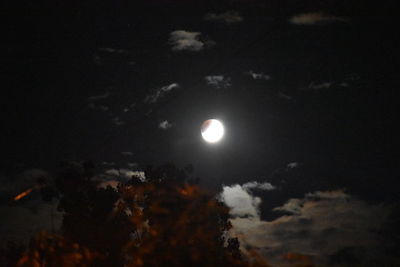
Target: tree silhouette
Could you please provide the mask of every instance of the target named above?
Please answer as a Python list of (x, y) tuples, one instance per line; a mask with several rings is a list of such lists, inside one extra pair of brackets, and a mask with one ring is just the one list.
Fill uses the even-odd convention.
[(101, 188), (93, 181), (94, 169), (93, 164), (65, 164), (62, 169), (56, 176), (56, 190), (60, 197), (58, 210), (65, 212), (60, 235), (42, 233), (32, 240), (30, 247), (19, 260), (18, 266), (156, 266), (164, 265), (173, 266), (247, 266), (251, 265), (243, 260), (239, 249), (240, 245), (237, 238), (228, 238), (226, 234), (231, 227), (229, 220), (229, 209), (223, 204), (196, 184), (197, 179), (192, 177), (193, 169), (190, 165), (181, 170), (172, 164), (167, 164), (158, 168), (148, 167), (145, 171), (146, 182), (133, 177), (127, 183), (119, 183), (117, 189), (111, 187)]

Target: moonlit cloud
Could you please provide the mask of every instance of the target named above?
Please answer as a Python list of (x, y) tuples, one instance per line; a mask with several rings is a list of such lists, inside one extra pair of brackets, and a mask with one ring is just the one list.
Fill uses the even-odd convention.
[(291, 162), (287, 164), (287, 168), (291, 169), (298, 168), (299, 167), (299, 163), (297, 162)]
[(222, 75), (213, 75), (211, 76), (207, 76), (206, 75), (205, 80), (208, 86), (209, 85), (219, 89), (222, 88), (226, 88), (231, 86), (230, 79), (231, 78), (226, 78)]
[(296, 15), (292, 17), (291, 17), (289, 21), (293, 24), (300, 25), (314, 25), (318, 24), (329, 23), (337, 21), (347, 21), (343, 18), (334, 16), (326, 14), (322, 12), (313, 12), (311, 13), (307, 13)]
[(166, 119), (165, 121), (163, 121), (159, 124), (159, 128), (165, 130), (170, 129), (172, 126), (171, 122), (170, 124)]
[(117, 169), (115, 168), (111, 168), (113, 169), (108, 169), (104, 171), (104, 173), (102, 177), (102, 181), (109, 181), (111, 180), (122, 179), (124, 182), (126, 179), (137, 178), (142, 181), (146, 180), (145, 179), (145, 175), (143, 171), (131, 170), (132, 169), (122, 168)]
[(382, 228), (390, 213), (390, 209), (381, 205), (370, 204), (349, 195), (341, 190), (331, 191), (319, 191), (307, 194), (304, 198), (293, 198), (274, 210), (285, 214), (271, 221), (261, 220), (259, 211), (260, 199), (245, 193), (239, 185), (222, 190), (223, 200), (231, 210), (232, 235), (239, 237), (243, 253), (250, 256), (249, 251), (255, 251), (274, 266), (287, 264), (282, 256), (290, 252), (309, 256), (315, 264), (328, 264), (334, 255), (347, 248), (361, 248), (365, 253), (361, 258), (357, 259), (361, 262), (360, 266), (366, 266), (373, 261), (375, 257), (380, 257), (379, 253), (385, 253), (383, 240), (378, 229)]
[(120, 155), (129, 156), (133, 156), (133, 153), (129, 151), (124, 151), (120, 153), (122, 154)]
[(243, 188), (246, 189), (252, 189), (269, 190), (273, 190), (277, 188), (271, 184), (267, 182), (262, 183), (256, 182), (258, 181), (254, 181), (252, 182), (248, 182), (242, 185)]
[(252, 196), (250, 192), (241, 186), (237, 184), (232, 186), (224, 186), (221, 195), (221, 199), (230, 209), (230, 213), (232, 216), (247, 217), (245, 216), (257, 217), (259, 216), (259, 212), (258, 208), (260, 203), (262, 202), (260, 198)]
[(251, 216), (249, 217), (259, 218), (259, 210), (258, 208), (262, 201), (259, 197), (254, 196), (251, 190), (257, 189), (262, 190), (274, 190), (275, 186), (267, 182), (261, 183), (254, 181), (248, 182), (242, 185), (237, 184), (229, 186), (223, 186), (223, 190), (220, 195), (220, 199), (231, 209), (229, 213), (233, 216), (246, 217)]
[(107, 175), (114, 176), (119, 176), (120, 174), (118, 169), (109, 169), (105, 171), (106, 176)]
[(182, 50), (191, 51), (199, 51), (203, 50), (205, 46), (204, 42), (200, 41), (199, 36), (202, 34), (199, 32), (193, 32), (182, 30), (178, 30), (170, 33), (170, 35), (169, 42), (172, 47), (170, 48), (174, 51), (184, 51)]
[(243, 19), (238, 12), (234, 11), (228, 11), (220, 14), (212, 13), (210, 13), (206, 14), (204, 18), (207, 21), (211, 21), (222, 22), (228, 24), (228, 25), (234, 23), (239, 23), (243, 21)]
[(97, 186), (97, 188), (101, 188), (106, 189), (108, 187), (110, 187), (114, 189), (115, 190), (119, 189), (118, 188), (118, 186), (120, 182), (116, 180), (111, 180), (107, 181), (104, 181), (100, 182)]
[(162, 87), (156, 90), (153, 94), (146, 96), (145, 100), (144, 101), (148, 103), (155, 103), (160, 99), (166, 95), (168, 93), (172, 91), (172, 90), (180, 87), (179, 84), (175, 83), (172, 83), (172, 84)]
[(270, 80), (271, 78), (270, 76), (263, 73), (257, 73), (250, 70), (250, 71), (246, 73), (249, 74), (253, 79), (258, 80)]

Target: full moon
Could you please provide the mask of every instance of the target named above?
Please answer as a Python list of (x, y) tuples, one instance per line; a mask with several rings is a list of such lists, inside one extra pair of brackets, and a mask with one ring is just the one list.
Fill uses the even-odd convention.
[(201, 127), (201, 133), (203, 138), (206, 142), (213, 143), (220, 141), (224, 134), (224, 129), (223, 124), (219, 121), (215, 119), (210, 119), (205, 121), (204, 121)]

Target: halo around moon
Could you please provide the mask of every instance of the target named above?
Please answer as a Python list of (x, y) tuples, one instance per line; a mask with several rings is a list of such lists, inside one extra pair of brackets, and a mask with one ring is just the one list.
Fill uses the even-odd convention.
[(222, 123), (218, 120), (214, 119), (211, 119), (204, 121), (201, 127), (201, 134), (203, 138), (206, 142), (213, 143), (215, 143), (221, 140), (224, 134), (224, 127)]

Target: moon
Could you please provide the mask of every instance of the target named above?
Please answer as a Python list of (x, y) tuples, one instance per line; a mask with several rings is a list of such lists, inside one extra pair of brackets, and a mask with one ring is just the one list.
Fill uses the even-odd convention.
[(201, 134), (203, 138), (206, 142), (213, 143), (215, 143), (221, 140), (224, 134), (224, 127), (222, 123), (218, 120), (214, 119), (211, 119), (204, 121), (201, 127)]

